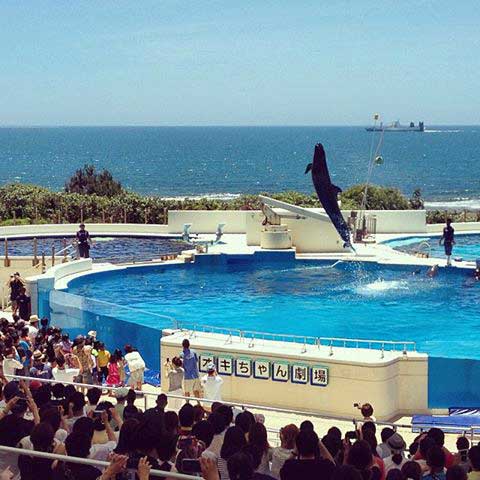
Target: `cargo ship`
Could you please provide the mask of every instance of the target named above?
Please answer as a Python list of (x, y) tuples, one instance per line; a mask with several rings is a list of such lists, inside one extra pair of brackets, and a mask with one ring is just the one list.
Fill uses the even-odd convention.
[(413, 121), (408, 125), (401, 125), (398, 120), (388, 125), (384, 125), (381, 122), (378, 126), (368, 127), (367, 126), (366, 131), (373, 132), (371, 131), (400, 132), (424, 132), (424, 122), (420, 122), (416, 126)]

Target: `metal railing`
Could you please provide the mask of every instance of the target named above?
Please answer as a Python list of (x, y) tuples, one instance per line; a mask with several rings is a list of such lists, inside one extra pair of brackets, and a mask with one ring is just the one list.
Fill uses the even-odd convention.
[[(325, 420), (351, 423), (356, 429), (363, 420), (363, 419), (350, 416), (330, 415), (319, 412), (292, 409), (239, 402), (226, 401), (222, 400), (222, 404), (238, 408), (242, 410), (253, 410), (263, 412), (269, 412), (290, 415), (294, 415)], [(22, 380), (29, 381), (34, 380), (42, 383), (70, 385), (80, 388), (91, 388), (95, 387), (110, 391), (115, 391), (117, 387), (84, 384), (80, 383), (39, 378), (17, 375), (11, 375), (5, 374), (4, 376), (12, 380)], [(156, 397), (161, 393), (165, 395), (168, 399), (181, 399), (187, 402), (194, 401), (200, 403), (212, 404), (218, 401), (199, 397), (194, 397), (172, 394), (168, 392), (151, 392), (134, 390), (136, 394), (143, 396), (144, 404), (144, 408), (148, 409), (148, 397)], [(480, 435), (480, 425), (459, 426), (445, 425), (439, 423), (434, 426), (441, 429), (446, 433), (457, 433), (461, 430), (465, 435), (469, 435), (472, 440)], [(433, 426), (429, 424), (406, 424), (376, 420), (374, 423), (378, 426), (389, 427), (396, 431), (403, 428), (412, 430), (416, 429), (420, 432), (426, 431)], [(279, 429), (267, 428), (270, 433), (279, 433)]]
[[(109, 466), (109, 462), (92, 459), (75, 457), (64, 455), (33, 450), (0, 445), (0, 452), (6, 452), (15, 454), (61, 461), (63, 462), (74, 463), (99, 467), (99, 469), (103, 469)], [(150, 476), (164, 478), (171, 478), (189, 480), (197, 480), (204, 477), (171, 472), (151, 469), (150, 472)]]
[(225, 334), (229, 336), (227, 343), (233, 343), (234, 336), (238, 336), (240, 343), (249, 342), (249, 346), (252, 348), (257, 340), (266, 340), (290, 342), (303, 345), (306, 349), (306, 345), (313, 345), (318, 347), (325, 346), (332, 349), (335, 347), (372, 349), (384, 351), (397, 351), (405, 353), (409, 351), (416, 351), (416, 342), (412, 341), (398, 341), (366, 339), (334, 337), (319, 337), (265, 332), (250, 330), (245, 330), (226, 327), (222, 327), (174, 320), (173, 325), (174, 329), (184, 330), (191, 337), (195, 337), (197, 332)]

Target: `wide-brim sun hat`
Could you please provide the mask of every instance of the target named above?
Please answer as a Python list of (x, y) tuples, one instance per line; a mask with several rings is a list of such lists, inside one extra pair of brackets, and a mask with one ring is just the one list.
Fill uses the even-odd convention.
[(37, 323), (41, 320), (39, 318), (38, 316), (34, 314), (29, 317), (29, 322), (30, 324)]
[(400, 434), (396, 433), (395, 433), (389, 437), (386, 443), (390, 448), (393, 451), (402, 451), (406, 448), (406, 444), (403, 438)]
[(36, 359), (42, 359), (43, 357), (43, 353), (40, 351), (39, 350), (35, 350), (33, 353), (33, 358)]

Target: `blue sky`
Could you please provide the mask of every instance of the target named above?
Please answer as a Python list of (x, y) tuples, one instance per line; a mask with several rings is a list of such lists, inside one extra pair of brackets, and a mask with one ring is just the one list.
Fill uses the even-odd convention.
[(479, 94), (480, 90), (480, 1), (387, 0), (365, 1), (290, 0), (185, 1), (165, 0), (113, 1), (1, 0), (0, 6), (0, 125), (352, 125), (369, 123), (373, 112), (381, 112), (385, 120), (424, 120), (428, 124), (480, 124)]

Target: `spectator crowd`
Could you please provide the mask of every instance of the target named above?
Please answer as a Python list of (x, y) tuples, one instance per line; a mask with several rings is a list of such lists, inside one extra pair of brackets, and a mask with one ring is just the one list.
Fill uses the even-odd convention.
[[(480, 446), (470, 444), (466, 436), (457, 438), (457, 451), (451, 453), (445, 446), (445, 434), (437, 427), (418, 435), (409, 446), (400, 434), (387, 427), (378, 432), (372, 407), (366, 403), (361, 408), (364, 420), (358, 429), (345, 432), (334, 426), (325, 432), (316, 432), (313, 423), (306, 419), (299, 426), (291, 423), (281, 428), (274, 443), (269, 435), (263, 416), (222, 403), (222, 378), (217, 375), (214, 364), (208, 365), (206, 374), (201, 377), (198, 370), (198, 357), (186, 338), (180, 355), (166, 361), (164, 373), (168, 379), (168, 394), (209, 399), (205, 406), (195, 399), (185, 403), (183, 399), (160, 394), (151, 408), (140, 410), (137, 400), (143, 385), (145, 365), (140, 353), (130, 345), (110, 352), (93, 331), (72, 341), (62, 329), (49, 325), (48, 319), (40, 319), (17, 303), (11, 320), (0, 318), (0, 446), (20, 448), (22, 453), (0, 450), (0, 480), (146, 480), (152, 478), (151, 469), (164, 471), (167, 479), (174, 472), (201, 476), (207, 480), (304, 480), (480, 480)], [(60, 459), (64, 456), (105, 461), (109, 465), (103, 468)], [(41, 458), (32, 455), (32, 451), (58, 454), (60, 458)], [(23, 287), (16, 283), (18, 295), (24, 294)], [(63, 382), (77, 382), (78, 387)]]

